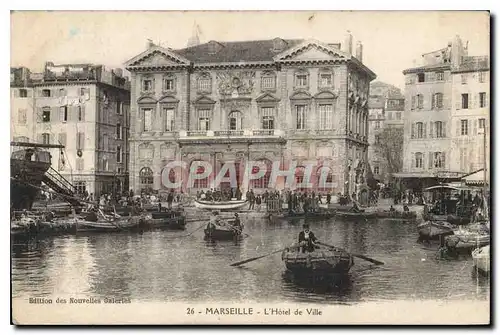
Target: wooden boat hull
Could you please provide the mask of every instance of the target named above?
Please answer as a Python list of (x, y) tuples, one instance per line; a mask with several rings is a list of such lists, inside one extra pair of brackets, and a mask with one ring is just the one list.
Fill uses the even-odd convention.
[(448, 222), (453, 225), (466, 225), (470, 223), (472, 218), (468, 217), (462, 217), (454, 215), (438, 215), (430, 213), (426, 213), (428, 214), (423, 215), (423, 219), (427, 221), (444, 221)]
[(488, 244), (487, 246), (481, 247), (474, 250), (473, 250), (472, 254), (473, 262), (474, 267), (478, 269), (480, 271), (486, 274), (490, 272), (490, 247)]
[(447, 247), (455, 250), (460, 253), (470, 253), (472, 250), (486, 246), (490, 244), (490, 235), (466, 234), (467, 235), (454, 233), (456, 234), (449, 236), (445, 236), (445, 243)]
[(236, 229), (226, 229), (216, 228), (214, 229), (205, 229), (204, 231), (205, 237), (204, 235), (205, 240), (231, 240), (240, 239), (242, 236), (242, 231), (240, 231)]
[(454, 226), (447, 222), (428, 221), (418, 225), (418, 231), (420, 238), (427, 240), (439, 240), (440, 236), (452, 235), (453, 233)]
[(145, 224), (146, 227), (152, 229), (159, 229), (180, 230), (184, 230), (186, 225), (186, 222), (185, 217), (178, 216), (180, 217), (160, 218), (152, 218), (146, 219)]
[(140, 228), (140, 226), (144, 226), (145, 219), (138, 217), (132, 217), (130, 218), (124, 219), (111, 222), (107, 221), (99, 221), (95, 222), (78, 219), (76, 221), (76, 232), (116, 232), (129, 231)]
[[(36, 198), (40, 192), (38, 188), (40, 187), (45, 174), (50, 167), (50, 163), (38, 161), (29, 161), (11, 158), (11, 176), (15, 179), (11, 179), (10, 190), (12, 207), (16, 210), (25, 209), (31, 209)], [(25, 184), (27, 183), (31, 184), (31, 185)], [(31, 186), (32, 185), (37, 186), (35, 187)]]
[(242, 207), (246, 205), (248, 201), (240, 200), (231, 201), (223, 202), (216, 202), (206, 201), (196, 200), (195, 199), (194, 204), (196, 208), (211, 210), (234, 210)]
[(268, 213), (267, 217), (270, 219), (297, 220), (300, 219), (328, 219), (333, 217), (337, 214), (333, 211), (331, 212), (319, 212), (297, 213)]
[(331, 249), (321, 248), (311, 252), (302, 253), (298, 247), (286, 249), (282, 254), (282, 259), (284, 262), (287, 269), (292, 272), (297, 274), (316, 275), (321, 275), (344, 274), (348, 273), (351, 268), (354, 264), (354, 260), (351, 254), (344, 250), (339, 248)]

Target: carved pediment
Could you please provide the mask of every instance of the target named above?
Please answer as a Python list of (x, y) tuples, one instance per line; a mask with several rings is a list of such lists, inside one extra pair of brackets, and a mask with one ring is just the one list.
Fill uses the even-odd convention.
[(161, 103), (178, 103), (179, 101), (175, 96), (169, 95), (165, 95), (167, 96), (163, 96), (159, 101)]
[(125, 63), (126, 68), (142, 67), (157, 66), (170, 66), (189, 65), (190, 61), (169, 49), (158, 46), (149, 49), (135, 57), (131, 59)]
[(150, 96), (141, 96), (137, 101), (138, 104), (156, 104), (157, 102), (157, 100)]
[(279, 99), (272, 94), (268, 93), (265, 93), (256, 99), (256, 102), (260, 103), (261, 102), (277, 102), (281, 99)]
[(275, 56), (274, 60), (278, 62), (283, 61), (318, 61), (339, 60), (350, 59), (350, 55), (347, 54), (336, 48), (335, 48), (316, 40), (308, 40)]
[(290, 97), (290, 100), (305, 100), (310, 99), (312, 98), (311, 94), (305, 91), (299, 91), (295, 93)]
[(337, 94), (331, 91), (323, 91), (318, 93), (313, 97), (316, 99), (335, 99), (339, 96)]
[(197, 104), (214, 104), (217, 102), (215, 101), (209, 97), (204, 95), (203, 95), (199, 97), (192, 103)]

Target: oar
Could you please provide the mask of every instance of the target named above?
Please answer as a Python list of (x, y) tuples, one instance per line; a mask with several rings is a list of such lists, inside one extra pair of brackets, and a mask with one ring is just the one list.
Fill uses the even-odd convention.
[[(374, 259), (363, 255), (351, 253), (351, 255), (355, 257), (360, 258), (373, 263), (377, 265), (384, 265), (384, 263), (380, 261)], [(330, 245), (317, 241), (316, 243), (324, 246), (332, 248), (337, 248), (334, 246)]]
[(288, 247), (286, 248), (285, 248), (278, 250), (272, 252), (261, 256), (254, 257), (241, 261), (230, 264), (230, 266), (237, 266), (250, 262), (266, 257), (277, 253), (282, 252), (288, 248), (290, 248)]

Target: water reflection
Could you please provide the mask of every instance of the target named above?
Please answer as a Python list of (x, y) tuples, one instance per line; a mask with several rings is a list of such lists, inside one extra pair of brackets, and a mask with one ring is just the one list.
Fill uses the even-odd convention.
[[(97, 297), (129, 298), (135, 301), (217, 301), (238, 302), (303, 301), (331, 303), (350, 303), (367, 300), (420, 299), (487, 299), (489, 295), (489, 278), (471, 276), (472, 262), (470, 258), (453, 261), (435, 260), (435, 250), (426, 248), (416, 243), (416, 225), (392, 221), (346, 222), (336, 219), (315, 222), (309, 221), (312, 230), (321, 241), (385, 262), (384, 266), (379, 267), (357, 258), (348, 276), (326, 280), (297, 277), (286, 271), (279, 253), (246, 264), (241, 267), (230, 267), (231, 263), (253, 257), (264, 255), (295, 243), (305, 220), (294, 221), (249, 219), (244, 221), (247, 237), (239, 241), (204, 241), (202, 229), (188, 236), (185, 232), (167, 231), (145, 232), (141, 234), (116, 234), (85, 236), (73, 236), (12, 244), (12, 280), (14, 297), (26, 296), (37, 297), (49, 295), (81, 295)], [(199, 224), (186, 227), (188, 232), (195, 231)]]

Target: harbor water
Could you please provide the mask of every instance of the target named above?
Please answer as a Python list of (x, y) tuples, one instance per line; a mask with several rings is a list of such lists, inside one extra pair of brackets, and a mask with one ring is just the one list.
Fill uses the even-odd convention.
[(239, 242), (207, 242), (203, 240), (203, 229), (195, 230), (206, 223), (188, 223), (186, 231), (151, 231), (140, 234), (124, 233), (55, 237), (25, 242), (12, 242), (12, 299), (49, 298), (60, 296), (129, 299), (136, 302), (156, 301), (227, 302), (301, 302), (335, 304), (354, 304), (359, 302), (391, 300), (489, 300), (490, 279), (476, 275), (470, 257), (458, 260), (437, 260), (435, 248), (427, 248), (417, 243), (416, 223), (388, 220), (349, 222), (336, 218), (323, 221), (310, 222), (311, 229), (320, 240), (384, 262), (384, 266), (375, 266), (357, 257), (349, 275), (333, 282), (320, 282), (295, 278), (287, 272), (279, 253), (246, 264), (241, 267), (230, 267), (231, 263), (248, 258), (263, 255), (295, 243), (304, 221), (286, 222), (243, 218), (247, 237)]

